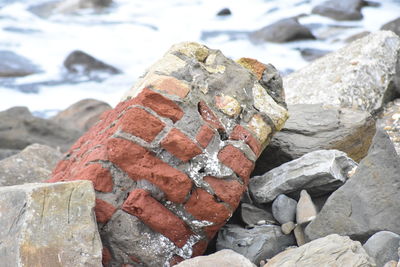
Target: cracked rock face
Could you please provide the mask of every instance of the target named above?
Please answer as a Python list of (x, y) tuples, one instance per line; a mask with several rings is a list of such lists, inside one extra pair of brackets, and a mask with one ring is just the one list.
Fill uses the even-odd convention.
[(0, 187), (0, 262), (6, 266), (52, 266), (57, 267), (66, 266), (97, 267), (101, 265), (102, 246), (93, 211), (95, 203), (95, 194), (92, 184), (87, 181), (76, 181), (72, 182), (43, 184), (37, 183)]
[(276, 85), (269, 87), (259, 82), (266, 72), (269, 76), (274, 69), (255, 60), (243, 59), (237, 63), (227, 58), (220, 52), (195, 43), (182, 43), (172, 47), (163, 58), (154, 64), (128, 93), (122, 102), (114, 109), (103, 114), (100, 121), (78, 140), (54, 171), (52, 181), (84, 179), (93, 181), (97, 197), (95, 210), (104, 247), (102, 263), (106, 266), (118, 266), (125, 264), (151, 266), (168, 266), (203, 253), (208, 242), (230, 217), (238, 205), (242, 194), (246, 188), (256, 159), (268, 143), (273, 133), (281, 128), (288, 115), (283, 103), (278, 104), (274, 99), (284, 99), (282, 87)]

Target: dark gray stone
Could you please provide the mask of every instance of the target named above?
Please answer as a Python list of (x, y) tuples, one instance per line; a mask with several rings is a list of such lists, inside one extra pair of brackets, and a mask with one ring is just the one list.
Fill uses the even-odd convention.
[(286, 42), (303, 39), (315, 39), (314, 35), (311, 32), (308, 28), (302, 25), (298, 22), (297, 18), (287, 18), (278, 21), (270, 25), (264, 27), (250, 34), (250, 40), (256, 43), (269, 42), (283, 43)]
[(7, 110), (0, 112), (0, 148), (13, 149), (23, 149), (30, 144), (37, 143), (47, 145), (54, 148), (60, 147), (62, 151), (67, 150), (72, 143), (81, 135), (81, 132), (76, 130), (66, 128), (52, 121), (36, 117), (33, 116), (26, 107), (14, 107)]
[(314, 60), (319, 58), (322, 57), (330, 52), (329, 50), (324, 50), (312, 48), (301, 48), (299, 50), (303, 59), (307, 61), (314, 61)]
[(353, 160), (348, 157), (345, 153), (337, 150), (320, 150), (306, 154), (300, 158), (284, 164), (268, 172), (261, 176), (256, 176), (250, 179), (249, 188), (250, 193), (256, 203), (260, 204), (272, 202), (279, 194), (284, 194), (298, 199), (300, 191), (305, 188), (311, 196), (320, 196), (326, 194), (335, 190), (346, 182), (350, 175), (350, 173), (357, 165)]
[(241, 215), (242, 221), (248, 225), (252, 225), (256, 224), (261, 221), (265, 221), (267, 225), (268, 224), (277, 224), (274, 218), (271, 213), (263, 209), (258, 208), (253, 205), (244, 203), (242, 203), (241, 206)]
[(290, 246), (295, 245), (295, 241), (293, 235), (284, 235), (279, 226), (266, 225), (264, 226), (257, 226), (251, 229), (245, 229), (235, 225), (226, 225), (219, 231), (217, 242), (217, 250), (227, 249), (231, 249), (244, 256), (254, 263), (258, 264), (262, 260), (269, 259)]
[(22, 150), (16, 149), (0, 149), (0, 160), (2, 160), (16, 154), (20, 152)]
[(392, 260), (396, 261), (399, 259), (398, 250), (400, 247), (400, 235), (387, 231), (381, 231), (376, 233), (367, 240), (367, 242), (363, 246), (364, 250), (365, 249), (369, 256), (373, 257), (378, 267), (382, 266), (386, 263)]
[(396, 19), (389, 22), (385, 24), (381, 27), (381, 30), (388, 30), (392, 31), (398, 35), (400, 36), (400, 17)]
[(363, 5), (363, 0), (328, 0), (316, 6), (312, 9), (312, 14), (317, 14), (331, 18), (337, 20), (361, 20), (363, 17), (361, 13), (361, 9)]
[(360, 160), (366, 155), (376, 128), (374, 119), (368, 112), (349, 109), (325, 106), (321, 104), (301, 104), (297, 105), (288, 105), (290, 117), (286, 122), (284, 127), (281, 131), (276, 133), (268, 147), (266, 148), (257, 161), (253, 175), (260, 175), (291, 160), (296, 159), (310, 152), (323, 149), (335, 149), (346, 152), (350, 158), (356, 161)]
[(379, 231), (388, 231), (400, 233), (400, 215), (399, 211), (400, 203), (399, 193), (400, 189), (400, 159), (396, 153), (392, 143), (386, 133), (382, 130), (377, 130), (373, 143), (367, 156), (360, 163), (354, 175), (341, 187), (331, 195), (314, 221), (306, 227), (305, 232), (308, 239), (313, 240), (334, 233), (342, 235), (350, 236), (353, 240), (366, 241), (370, 236)]
[(220, 10), (217, 14), (217, 16), (227, 16), (232, 14), (230, 9), (228, 8), (224, 8)]
[(20, 77), (30, 75), (41, 71), (39, 67), (34, 64), (28, 59), (11, 51), (3, 50), (0, 53), (0, 77)]
[(294, 222), (296, 217), (296, 213), (297, 201), (291, 198), (290, 198), (283, 194), (279, 194), (276, 198), (272, 204), (272, 212), (274, 217), (280, 224), (284, 224), (288, 222)]

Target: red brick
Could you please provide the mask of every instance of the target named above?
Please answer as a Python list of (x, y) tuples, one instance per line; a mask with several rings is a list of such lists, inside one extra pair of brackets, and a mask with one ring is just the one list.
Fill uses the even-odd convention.
[(174, 128), (168, 134), (161, 142), (161, 146), (169, 152), (184, 162), (188, 161), (197, 155), (201, 154), (202, 150), (188, 137), (179, 130)]
[(191, 257), (201, 256), (206, 251), (208, 244), (209, 243), (205, 240), (201, 240), (194, 245), (193, 244), (192, 251), (193, 251)]
[(102, 262), (103, 266), (107, 266), (109, 265), (112, 258), (112, 257), (111, 253), (107, 247), (103, 247), (102, 254)]
[(97, 222), (104, 223), (108, 222), (111, 218), (114, 213), (115, 213), (116, 209), (113, 205), (103, 200), (99, 199), (96, 198), (95, 214), (96, 216)]
[(116, 126), (121, 128), (124, 132), (129, 133), (141, 138), (147, 142), (151, 142), (165, 126), (165, 124), (157, 118), (146, 111), (140, 108), (134, 107), (134, 108), (127, 110), (119, 120), (116, 125)]
[(112, 192), (113, 188), (113, 180), (111, 175), (108, 169), (102, 167), (101, 164), (95, 163), (94, 164), (90, 164), (86, 166), (81, 169), (71, 178), (68, 180), (89, 180), (93, 182), (94, 189), (100, 192)]
[(144, 106), (148, 107), (155, 111), (158, 115), (168, 118), (170, 118), (174, 123), (182, 118), (184, 114), (182, 110), (176, 103), (160, 94), (153, 91), (145, 87), (140, 94), (135, 98), (135, 103)]
[(261, 145), (258, 141), (250, 132), (240, 125), (237, 125), (233, 130), (229, 138), (232, 140), (243, 140), (253, 151), (258, 157), (261, 151)]
[(240, 150), (232, 145), (228, 145), (223, 148), (223, 149), (219, 151), (218, 156), (219, 160), (224, 164), (229, 167), (236, 173), (244, 180), (246, 186), (247, 186), (249, 179), (251, 173), (254, 168), (254, 163), (248, 159), (246, 157), (241, 150)]
[(230, 205), (230, 206), (234, 211), (236, 209), (240, 202), (241, 197), (243, 193), (246, 188), (245, 186), (240, 184), (238, 181), (232, 180), (224, 180), (209, 176), (205, 176), (204, 179), (212, 188), (219, 199), (220, 199), (224, 202)]
[(69, 160), (62, 160), (58, 162), (52, 173), (54, 175), (58, 174), (58, 173), (66, 171), (70, 166), (72, 162)]
[(153, 88), (160, 91), (164, 91), (169, 94), (171, 95), (175, 95), (182, 99), (186, 97), (190, 90), (188, 85), (184, 82), (170, 76), (165, 76), (157, 75), (156, 79), (155, 79), (150, 83), (152, 87)]
[(206, 122), (211, 126), (219, 131), (225, 132), (225, 130), (221, 123), (217, 117), (213, 112), (207, 105), (204, 101), (200, 101), (198, 104), (198, 111), (201, 116), (205, 122)]
[(106, 146), (102, 144), (103, 145), (98, 145), (98, 146), (94, 148), (90, 151), (85, 159), (86, 162), (101, 161), (107, 161), (108, 159), (107, 150)]
[(161, 189), (165, 193), (168, 200), (178, 203), (183, 203), (192, 186), (192, 182), (186, 174), (170, 166), (161, 160), (154, 156), (154, 154), (142, 147), (132, 142), (121, 139), (112, 138), (108, 140), (107, 146), (108, 148), (108, 155), (111, 162), (115, 164), (128, 174), (133, 180), (137, 180), (146, 179)]
[(136, 216), (153, 230), (160, 233), (168, 238), (179, 247), (183, 247), (192, 233), (186, 224), (178, 217), (155, 199), (151, 197), (150, 193), (142, 189), (134, 189), (129, 195), (123, 204), (122, 209), (132, 215)]
[(238, 63), (245, 67), (254, 73), (258, 79), (259, 80), (263, 79), (262, 78), (263, 73), (266, 68), (266, 65), (260, 62), (255, 59), (249, 58), (242, 58), (238, 60)]
[(213, 137), (215, 133), (214, 132), (209, 126), (205, 125), (203, 125), (200, 129), (196, 137), (197, 142), (204, 148), (206, 148)]

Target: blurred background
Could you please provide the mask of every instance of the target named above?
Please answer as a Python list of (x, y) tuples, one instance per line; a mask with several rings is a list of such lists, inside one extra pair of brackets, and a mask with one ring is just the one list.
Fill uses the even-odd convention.
[(340, 14), (331, 14), (315, 10), (324, 1), (318, 0), (152, 0), (65, 0), (60, 1), (38, 0), (0, 0), (0, 111), (15, 106), (27, 106), (34, 115), (47, 118), (84, 98), (95, 98), (115, 106), (123, 94), (148, 67), (164, 54), (171, 45), (183, 41), (194, 41), (203, 43), (211, 48), (219, 49), (230, 58), (251, 57), (265, 63), (272, 63), (285, 75), (302, 67), (319, 56), (338, 49), (357, 37), (380, 29), (383, 25), (400, 17), (400, 0), (362, 1), (342, 0), (344, 11), (350, 11), (354, 2), (363, 3), (359, 13), (351, 13), (347, 18)]

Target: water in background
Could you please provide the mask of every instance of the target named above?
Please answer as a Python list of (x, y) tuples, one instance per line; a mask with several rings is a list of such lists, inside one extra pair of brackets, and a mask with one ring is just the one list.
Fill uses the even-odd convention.
[[(312, 29), (313, 33), (323, 38), (323, 40), (299, 41), (282, 44), (267, 43), (259, 45), (252, 44), (244, 33), (256, 30), (283, 18), (311, 13), (311, 8), (323, 0), (218, 0), (114, 0), (114, 5), (100, 13), (85, 9), (74, 15), (54, 15), (48, 18), (41, 18), (28, 11), (30, 7), (46, 1), (38, 0), (0, 0), (0, 50), (10, 50), (29, 59), (40, 67), (44, 72), (15, 80), (12, 88), (0, 85), (0, 111), (13, 106), (26, 106), (32, 111), (43, 116), (49, 116), (84, 98), (93, 98), (105, 101), (113, 106), (117, 104), (124, 92), (129, 89), (137, 78), (173, 44), (182, 41), (194, 41), (203, 43), (212, 48), (220, 49), (224, 54), (233, 59), (244, 57), (251, 57), (266, 63), (271, 63), (283, 72), (299, 69), (307, 64), (300, 55), (299, 48), (314, 48), (326, 50), (335, 50), (343, 46), (347, 37), (365, 30), (376, 31), (385, 23), (400, 16), (400, 0), (381, 0), (381, 7), (365, 7), (361, 10), (365, 18), (360, 21), (350, 21), (340, 22), (316, 15), (303, 16), (299, 21)], [(21, 92), (15, 84), (20, 85), (60, 80), (63, 72), (63, 61), (70, 52), (77, 49), (82, 50), (99, 59), (122, 70), (123, 74), (113, 76), (101, 82), (66, 83), (55, 85), (39, 85), (33, 93)], [(233, 12), (231, 16), (217, 18), (216, 13), (226, 6)]]

